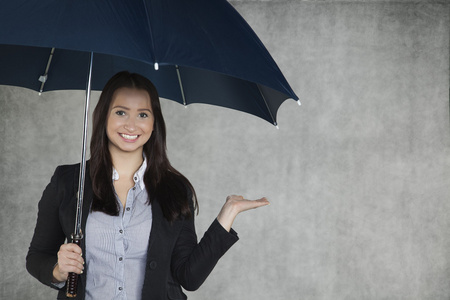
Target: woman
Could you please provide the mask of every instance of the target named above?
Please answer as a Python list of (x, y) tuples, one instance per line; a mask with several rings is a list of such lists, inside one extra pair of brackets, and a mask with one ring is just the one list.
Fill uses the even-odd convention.
[(237, 234), (230, 227), (239, 212), (269, 204), (265, 198), (251, 201), (239, 196), (229, 196), (218, 215), (199, 243), (195, 234), (194, 213), (198, 208), (195, 192), (189, 181), (171, 166), (166, 154), (166, 137), (165, 126), (156, 89), (150, 81), (141, 75), (121, 72), (111, 78), (104, 88), (93, 114), (93, 131), (91, 139), (91, 158), (87, 165), (87, 173), (83, 211), (82, 229), (84, 236), (80, 246), (70, 243), (64, 244), (65, 239), (70, 240), (74, 225), (79, 165), (58, 166), (40, 201), (37, 223), (27, 257), (27, 270), (44, 284), (60, 289), (58, 299), (65, 298), (65, 284), (69, 271), (79, 274), (77, 299), (187, 299), (181, 288), (194, 291), (203, 283), (219, 259), (238, 239)]

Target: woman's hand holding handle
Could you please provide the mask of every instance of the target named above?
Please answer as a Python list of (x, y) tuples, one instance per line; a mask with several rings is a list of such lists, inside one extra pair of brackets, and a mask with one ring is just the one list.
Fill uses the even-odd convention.
[(82, 257), (82, 252), (81, 248), (77, 245), (73, 243), (70, 243), (61, 245), (60, 249), (57, 254), (58, 258), (58, 261), (53, 270), (53, 280), (55, 283), (62, 282), (66, 281), (68, 277), (69, 272), (73, 272), (77, 274), (81, 274), (84, 269), (84, 260)]

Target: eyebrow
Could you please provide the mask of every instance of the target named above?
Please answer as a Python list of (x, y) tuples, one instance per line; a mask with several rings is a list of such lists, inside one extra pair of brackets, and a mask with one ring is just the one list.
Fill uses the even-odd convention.
[[(126, 110), (130, 110), (129, 108), (124, 106), (119, 105), (114, 107), (111, 109), (115, 109), (120, 108)], [(145, 108), (140, 108), (142, 109), (138, 109), (138, 111), (147, 111), (151, 113), (153, 112), (149, 109)]]

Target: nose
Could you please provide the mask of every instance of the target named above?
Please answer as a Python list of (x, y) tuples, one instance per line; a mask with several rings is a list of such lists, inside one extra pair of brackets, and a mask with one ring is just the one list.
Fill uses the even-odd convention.
[(132, 132), (136, 130), (136, 128), (135, 119), (134, 121), (131, 117), (130, 120), (129, 118), (124, 126), (124, 128), (130, 132)]

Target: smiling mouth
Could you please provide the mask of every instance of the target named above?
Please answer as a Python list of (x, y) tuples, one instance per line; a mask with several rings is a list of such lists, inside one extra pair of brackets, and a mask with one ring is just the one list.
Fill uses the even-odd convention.
[(121, 133), (120, 132), (120, 136), (126, 139), (130, 140), (134, 140), (138, 138), (138, 135), (129, 135)]

